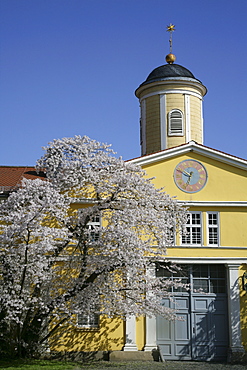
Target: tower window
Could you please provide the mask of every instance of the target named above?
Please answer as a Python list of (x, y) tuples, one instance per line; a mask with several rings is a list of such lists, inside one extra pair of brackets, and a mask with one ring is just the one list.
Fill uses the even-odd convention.
[(179, 110), (176, 109), (169, 112), (168, 117), (168, 135), (173, 136), (182, 136), (184, 135), (183, 122), (183, 113)]

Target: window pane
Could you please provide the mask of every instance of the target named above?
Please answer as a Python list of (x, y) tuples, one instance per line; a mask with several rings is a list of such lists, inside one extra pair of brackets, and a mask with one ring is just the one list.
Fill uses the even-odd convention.
[(217, 215), (215, 212), (214, 214), (210, 213), (208, 215), (208, 219), (209, 225), (217, 225)]
[(194, 265), (193, 268), (193, 276), (196, 277), (202, 277), (207, 278), (208, 276), (208, 266), (206, 265)]
[[(173, 291), (176, 292), (187, 292), (188, 290), (186, 288), (182, 287), (177, 287), (179, 288), (174, 288)], [(182, 278), (180, 279), (179, 279), (181, 283), (186, 284), (188, 284), (189, 283), (188, 278)]]
[(211, 265), (210, 268), (210, 274), (211, 278), (220, 278), (225, 279), (225, 267), (222, 265)]
[(170, 277), (172, 276), (172, 272), (167, 269), (168, 268), (161, 266), (163, 265), (157, 265), (156, 268), (156, 277)]
[(190, 244), (190, 238), (191, 240), (190, 235), (190, 227), (187, 227), (186, 230), (186, 234), (184, 235), (182, 235), (182, 243), (185, 244)]
[(216, 280), (212, 279), (214, 280), (210, 280), (210, 293), (225, 293), (226, 291), (226, 284), (225, 280)]
[(78, 314), (77, 316), (77, 320), (78, 326), (87, 327), (98, 327), (99, 323), (99, 315), (94, 313), (92, 313), (88, 315), (86, 314)]
[(192, 244), (200, 244), (201, 242), (201, 230), (202, 229), (193, 227), (192, 230)]
[(192, 216), (192, 224), (199, 224), (201, 223), (201, 219), (200, 215), (201, 217), (200, 213), (193, 213), (191, 214)]
[(209, 227), (209, 244), (218, 244), (218, 232), (217, 228), (213, 228)]
[(193, 286), (194, 290), (201, 290), (206, 293), (208, 293), (209, 292), (208, 281), (207, 279), (193, 279)]

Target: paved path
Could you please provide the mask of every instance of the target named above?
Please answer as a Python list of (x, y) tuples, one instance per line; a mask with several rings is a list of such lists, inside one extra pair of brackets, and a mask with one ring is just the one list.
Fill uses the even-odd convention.
[(95, 369), (100, 370), (162, 370), (160, 369), (167, 370), (213, 370), (247, 370), (247, 365), (235, 365), (219, 363), (194, 362), (180, 361), (167, 361), (162, 363), (160, 362), (150, 362), (146, 361), (144, 362), (102, 362), (92, 363), (87, 365), (83, 365), (79, 368), (73, 369), (74, 370), (91, 370)]

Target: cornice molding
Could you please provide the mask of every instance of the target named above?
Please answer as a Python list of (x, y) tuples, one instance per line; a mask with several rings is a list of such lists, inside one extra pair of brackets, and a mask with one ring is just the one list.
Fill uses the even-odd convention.
[(141, 102), (145, 99), (152, 96), (157, 95), (177, 94), (190, 95), (194, 96), (202, 100), (202, 96), (198, 93), (189, 90), (179, 89), (172, 89), (168, 90), (165, 91), (163, 90), (154, 91), (156, 92), (149, 93), (145, 95), (140, 98), (140, 102)]
[(193, 141), (189, 141), (191, 142), (179, 146), (167, 149), (166, 150), (151, 154), (141, 157), (130, 160), (130, 162), (143, 166), (143, 165), (147, 165), (174, 157), (191, 152), (222, 162), (247, 171), (247, 161), (243, 159), (239, 158), (223, 152), (221, 152), (211, 148), (203, 146), (202, 144), (198, 144)]
[(178, 200), (178, 203), (185, 206), (190, 207), (247, 207), (247, 201), (188, 201)]
[[(142, 84), (136, 89), (135, 94), (139, 99), (141, 97), (140, 96), (144, 91), (149, 89), (150, 88), (158, 86), (171, 85), (179, 85), (190, 86), (197, 89), (201, 94), (203, 96), (207, 93), (207, 89), (206, 88), (202, 83), (198, 81), (193, 79), (187, 78), (178, 77), (178, 78), (171, 77), (169, 78), (164, 78), (166, 79), (151, 82)], [(163, 87), (163, 91), (164, 93), (164, 89)]]
[(171, 261), (178, 264), (182, 263), (191, 264), (199, 264), (197, 263), (204, 264), (221, 264), (235, 266), (239, 266), (247, 263), (247, 258), (231, 257), (224, 257), (226, 258), (218, 257), (203, 257), (197, 258), (199, 257), (177, 257), (167, 256), (166, 258)]

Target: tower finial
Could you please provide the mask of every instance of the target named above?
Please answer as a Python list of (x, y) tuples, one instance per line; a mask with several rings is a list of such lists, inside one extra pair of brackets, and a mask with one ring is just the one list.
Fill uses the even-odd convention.
[(166, 57), (166, 59), (167, 63), (172, 64), (173, 64), (176, 59), (176, 57), (173, 53), (172, 55), (172, 34), (175, 30), (175, 24), (174, 26), (171, 22), (169, 26), (167, 26), (167, 32), (171, 33), (170, 34), (169, 42), (170, 46), (170, 52)]

